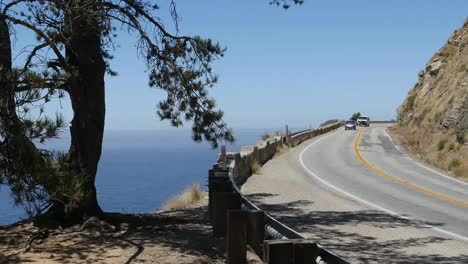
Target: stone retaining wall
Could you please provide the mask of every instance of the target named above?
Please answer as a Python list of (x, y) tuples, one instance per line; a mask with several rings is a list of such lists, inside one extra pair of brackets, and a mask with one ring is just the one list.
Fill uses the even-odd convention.
[[(227, 152), (227, 164), (233, 174), (234, 179), (237, 186), (241, 186), (252, 174), (252, 165), (256, 162), (260, 165), (264, 164), (268, 161), (273, 158), (278, 148), (282, 147), (285, 142), (290, 142), (289, 145), (293, 147), (298, 145), (304, 141), (319, 135), (324, 134), (341, 126), (341, 122), (316, 129), (308, 130), (289, 136), (289, 141), (285, 141), (286, 137), (274, 136), (257, 142), (255, 146), (246, 146), (242, 147), (240, 152)], [(219, 156), (217, 162), (221, 161)]]

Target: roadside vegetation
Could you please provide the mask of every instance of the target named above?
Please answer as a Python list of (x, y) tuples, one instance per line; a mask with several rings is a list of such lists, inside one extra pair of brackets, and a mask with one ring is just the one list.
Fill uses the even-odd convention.
[(411, 153), (423, 161), (444, 171), (451, 175), (461, 178), (468, 179), (468, 148), (466, 144), (457, 142), (455, 131), (450, 131), (446, 134), (440, 134), (432, 133), (428, 130), (404, 127), (393, 127), (390, 130), (399, 140), (409, 153)]
[(163, 209), (166, 210), (175, 210), (180, 209), (189, 208), (197, 204), (202, 200), (204, 196), (204, 192), (201, 191), (199, 184), (193, 184), (193, 185), (189, 187), (182, 193), (170, 199), (164, 204)]
[(409, 151), (426, 162), (448, 173), (457, 177), (468, 179), (468, 76), (466, 71), (467, 67), (468, 51), (465, 47), (468, 43), (468, 20), (466, 20), (462, 27), (456, 30), (445, 44), (428, 62), (424, 70), (420, 71), (418, 75), (418, 80), (402, 104), (397, 110), (398, 118), (398, 126), (391, 130)]
[(322, 127), (336, 123), (340, 121), (339, 119), (332, 119), (328, 120), (320, 124), (320, 127)]
[(260, 162), (259, 164), (257, 161), (255, 161), (253, 162), (252, 163), (250, 167), (252, 175), (253, 174), (258, 174), (260, 172), (261, 168)]
[(275, 151), (274, 157), (278, 157), (278, 156), (282, 155), (282, 154), (287, 152), (289, 148), (288, 146), (281, 144), (283, 145), (279, 145), (276, 149), (276, 153)]
[(361, 115), (361, 113), (359, 112), (354, 113), (351, 117), (350, 120), (357, 121), (357, 120)]

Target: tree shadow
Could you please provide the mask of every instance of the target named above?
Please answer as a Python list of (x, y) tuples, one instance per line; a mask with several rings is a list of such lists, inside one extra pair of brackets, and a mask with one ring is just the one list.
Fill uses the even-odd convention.
[[(197, 208), (169, 211), (150, 214), (128, 214), (106, 213), (101, 220), (116, 228), (112, 231), (95, 234), (81, 234), (74, 236), (51, 236), (43, 241), (36, 241), (32, 244), (30, 252), (24, 253), (20, 250), (26, 242), (34, 227), (32, 224), (22, 231), (5, 229), (0, 231), (0, 252), (11, 253), (7, 255), (0, 254), (0, 263), (19, 263), (36, 262), (39, 258), (61, 263), (137, 263), (141, 262), (154, 263), (224, 263), (225, 257), (224, 239), (213, 238), (211, 225), (207, 217), (207, 206)], [(66, 230), (72, 232), (76, 230)]]
[(329, 250), (337, 254), (352, 263), (442, 263), (446, 264), (453, 263), (462, 263), (468, 259), (468, 254), (453, 256), (445, 256), (443, 252), (419, 253), (409, 253), (413, 252), (426, 252), (419, 250), (430, 244), (440, 245), (442, 243), (449, 241), (449, 239), (435, 236), (416, 237), (404, 236), (400, 239), (379, 240), (378, 235), (371, 232), (355, 233), (360, 228), (368, 228), (378, 232), (402, 232), (402, 230), (421, 229), (429, 229), (427, 225), (436, 226), (444, 226), (440, 223), (420, 221), (406, 219), (375, 210), (345, 211), (313, 211), (305, 209), (309, 205), (313, 205), (313, 201), (300, 200), (291, 202), (271, 204), (267, 202), (270, 195), (261, 193), (249, 195), (254, 203), (280, 221), (297, 231), (315, 240)]

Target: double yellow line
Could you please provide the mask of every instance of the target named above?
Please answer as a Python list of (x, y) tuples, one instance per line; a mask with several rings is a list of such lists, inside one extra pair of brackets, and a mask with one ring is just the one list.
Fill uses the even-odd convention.
[(363, 130), (361, 130), (356, 137), (354, 144), (354, 151), (358, 159), (367, 167), (378, 174), (395, 182), (408, 187), (419, 191), (432, 196), (451, 202), (464, 206), (468, 206), (467, 202), (462, 201), (431, 191), (420, 187), (405, 181), (399, 179), (377, 168), (364, 159), (359, 149), (359, 144), (362, 134)]

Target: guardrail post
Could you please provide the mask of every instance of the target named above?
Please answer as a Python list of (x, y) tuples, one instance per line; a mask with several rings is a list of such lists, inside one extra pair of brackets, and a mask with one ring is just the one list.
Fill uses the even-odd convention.
[(254, 210), (246, 211), (248, 220), (248, 224), (247, 241), (254, 251), (262, 258), (263, 253), (262, 246), (265, 236), (265, 230), (264, 226), (265, 222), (265, 213), (262, 211)]
[(289, 240), (265, 240), (264, 243), (264, 262), (268, 264), (291, 264), (293, 260), (293, 255), (294, 247), (293, 243)]
[(268, 240), (264, 241), (264, 262), (268, 264), (274, 264), (278, 263), (285, 264), (307, 264), (316, 263), (317, 258), (319, 254), (319, 249), (316, 243), (306, 239), (286, 239), (284, 240)]
[(317, 258), (319, 254), (319, 249), (316, 243), (313, 242), (309, 240), (294, 240), (294, 264), (307, 264), (316, 263)]
[(227, 210), (227, 222), (226, 245), (226, 259), (228, 264), (246, 264), (247, 260), (246, 256), (247, 250), (248, 224), (248, 213), (244, 211), (238, 210)]
[(222, 145), (221, 148), (221, 158), (222, 164), (221, 168), (224, 170), (228, 169), (227, 168), (227, 158), (226, 149), (226, 145)]
[(212, 217), (213, 233), (215, 237), (222, 237), (226, 235), (227, 214), (227, 210), (231, 209), (232, 210), (241, 210), (241, 198), (240, 194), (231, 192), (214, 192), (212, 197)]
[(228, 170), (223, 170), (216, 167), (213, 168), (215, 169), (209, 170), (208, 185), (208, 193), (209, 199), (208, 206), (209, 216), (212, 221), (213, 219), (213, 196), (215, 192), (232, 192), (233, 188), (232, 183), (229, 178), (229, 174)]

